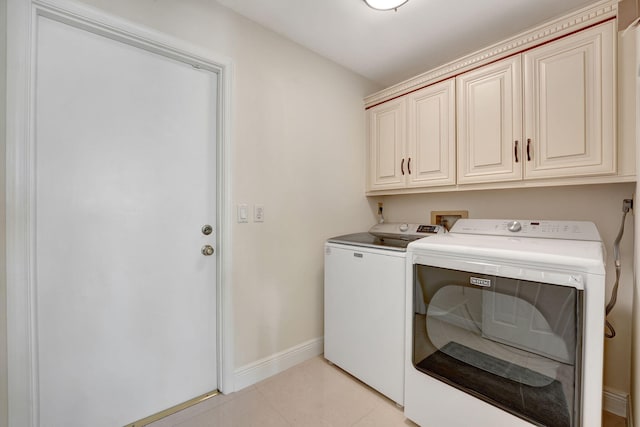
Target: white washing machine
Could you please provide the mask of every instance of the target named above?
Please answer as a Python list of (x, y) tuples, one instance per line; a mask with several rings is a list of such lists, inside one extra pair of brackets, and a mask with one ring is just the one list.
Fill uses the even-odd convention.
[(345, 235), (329, 239), (325, 245), (324, 357), (397, 403), (403, 406), (404, 396), (404, 347), (406, 246), (412, 241), (445, 231), (439, 226), (393, 223), (376, 224), (368, 232)]
[(483, 220), (463, 219), (457, 221), (449, 233), (415, 241), (407, 247), (407, 273), (405, 379), (405, 416), (422, 426), (475, 427), (520, 426), (601, 426), (605, 279), (604, 250), (598, 231), (593, 223), (567, 221)]

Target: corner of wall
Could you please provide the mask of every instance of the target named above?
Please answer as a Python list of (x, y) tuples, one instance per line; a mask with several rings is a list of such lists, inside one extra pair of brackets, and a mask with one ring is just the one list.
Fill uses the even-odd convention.
[(617, 108), (618, 120), (617, 138), (619, 142), (618, 163), (618, 168), (621, 175), (634, 175), (636, 172), (635, 158), (636, 144), (636, 102), (635, 91), (637, 75), (636, 64), (636, 38), (634, 33), (618, 32), (618, 74), (617, 78), (618, 90)]
[[(638, 269), (640, 266), (640, 243), (638, 237), (638, 230), (640, 230), (640, 214), (636, 214), (634, 208), (634, 214), (636, 235), (634, 241), (634, 272), (635, 270), (633, 297), (632, 320), (632, 353), (631, 358), (632, 364), (631, 368), (630, 403), (628, 414), (627, 425), (633, 426), (633, 419), (634, 415), (640, 407), (640, 313), (638, 312), (640, 305), (639, 278)], [(635, 61), (635, 74), (636, 112), (635, 128), (636, 148), (640, 147), (640, 29), (636, 28), (635, 31), (636, 44)], [(636, 168), (640, 166), (640, 150), (636, 149)], [(637, 192), (637, 181), (636, 183), (636, 194)]]
[(640, 16), (640, 0), (619, 0), (618, 9), (618, 26), (619, 30), (623, 30), (627, 28), (636, 18)]
[(8, 390), (7, 367), (7, 334), (6, 301), (6, 217), (5, 175), (6, 171), (5, 129), (6, 115), (6, 46), (7, 36), (6, 31), (7, 25), (7, 0), (0, 0), (0, 131), (0, 166), (0, 427), (8, 427)]

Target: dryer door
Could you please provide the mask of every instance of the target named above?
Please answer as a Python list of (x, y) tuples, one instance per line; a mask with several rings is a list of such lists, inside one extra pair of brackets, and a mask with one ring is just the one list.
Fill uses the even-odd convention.
[(580, 412), (580, 384), (579, 379), (581, 352), (582, 308), (582, 292), (573, 287), (527, 281), (422, 265), (414, 265), (413, 364), (418, 370), (488, 402), (535, 424), (558, 426), (579, 426), (577, 416)]

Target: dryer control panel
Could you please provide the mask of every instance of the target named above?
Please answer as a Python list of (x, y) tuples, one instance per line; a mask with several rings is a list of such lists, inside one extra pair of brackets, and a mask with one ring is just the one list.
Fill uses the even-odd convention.
[(535, 238), (543, 238), (573, 240), (590, 241), (601, 241), (599, 233), (594, 223), (583, 221), (559, 221), (537, 220), (503, 220), (481, 219), (460, 219), (454, 225), (450, 231), (452, 233), (503, 236), (513, 236)]

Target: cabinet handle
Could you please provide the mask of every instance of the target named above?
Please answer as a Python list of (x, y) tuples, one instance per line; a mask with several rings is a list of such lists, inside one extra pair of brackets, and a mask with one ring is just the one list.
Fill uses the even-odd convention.
[(411, 164), (411, 158), (408, 158), (407, 168), (408, 170), (408, 174), (411, 175), (410, 162)]
[(404, 177), (405, 174), (404, 169), (404, 163), (405, 159), (403, 158), (401, 162), (401, 173)]
[(527, 146), (526, 150), (527, 154), (527, 161), (531, 161), (530, 148), (531, 139), (527, 139)]
[(515, 163), (517, 163), (519, 162), (518, 153), (518, 141), (516, 140), (515, 142), (514, 149)]

